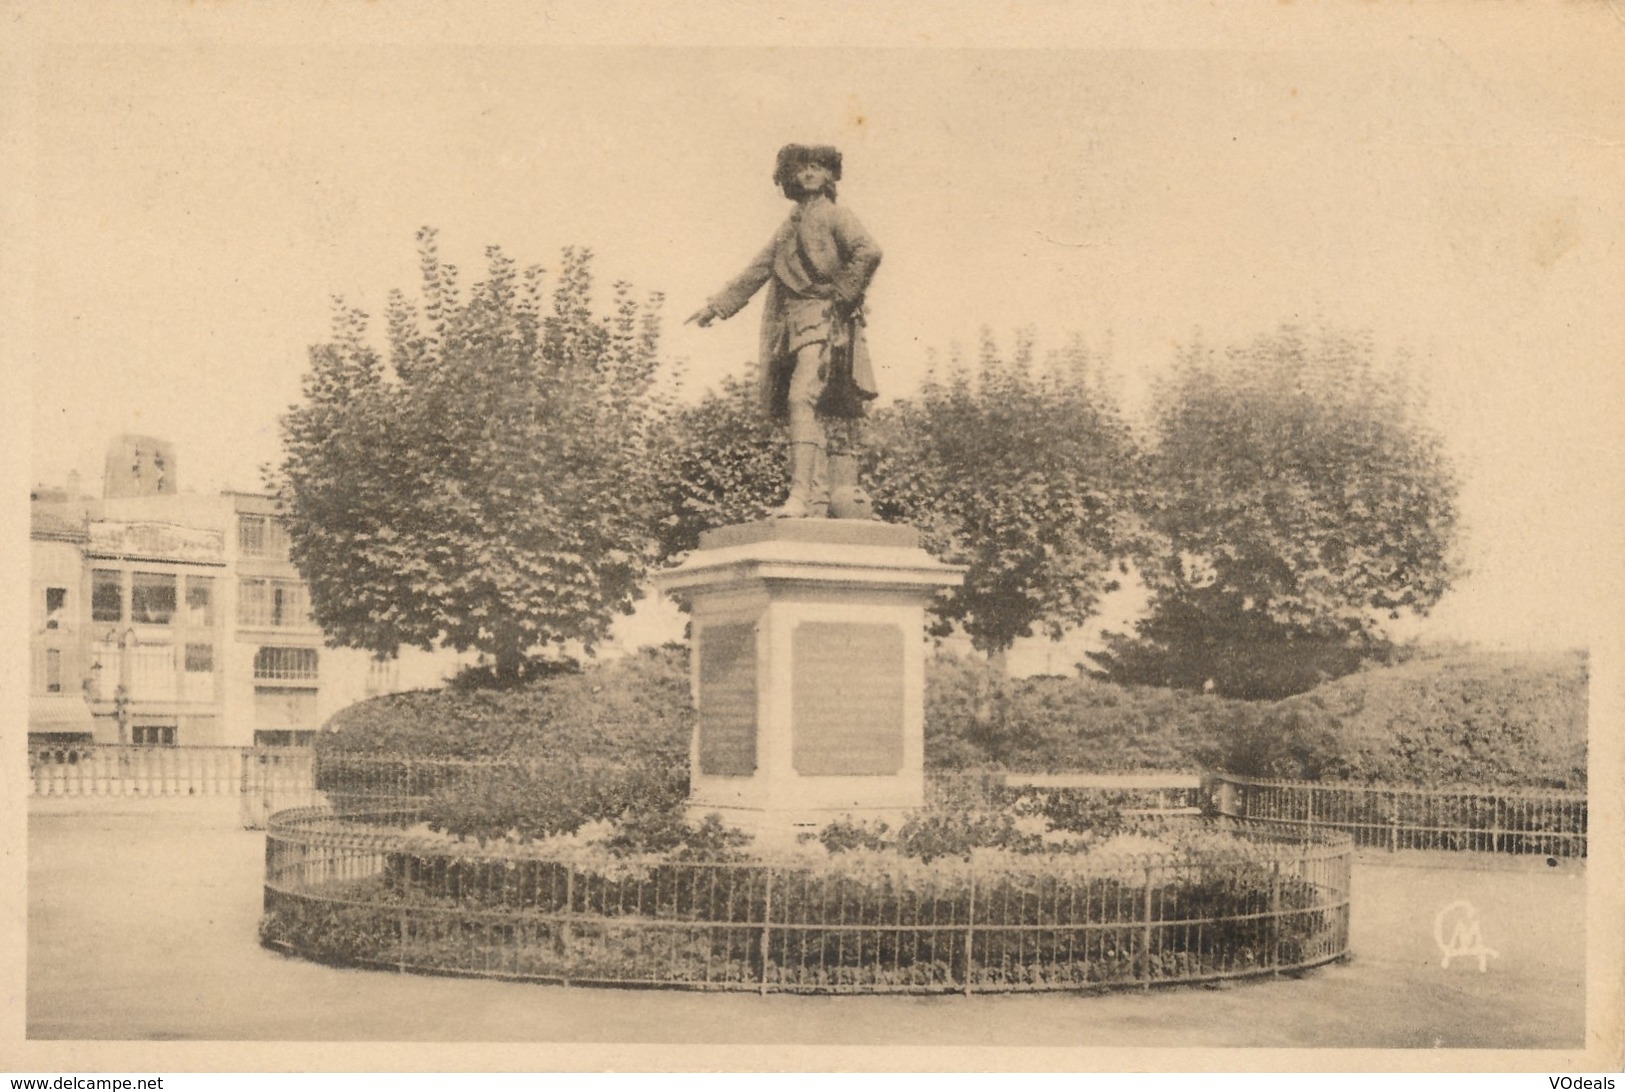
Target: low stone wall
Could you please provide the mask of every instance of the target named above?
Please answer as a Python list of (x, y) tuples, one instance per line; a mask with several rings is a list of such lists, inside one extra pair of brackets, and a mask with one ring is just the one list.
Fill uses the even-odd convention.
[(316, 801), (313, 751), (308, 748), (265, 748), (119, 745), (115, 744), (52, 744), (28, 746), (30, 795), (45, 798), (84, 798), (131, 797), (152, 798), (239, 797), (241, 822), (248, 829), (262, 829), (271, 812)]

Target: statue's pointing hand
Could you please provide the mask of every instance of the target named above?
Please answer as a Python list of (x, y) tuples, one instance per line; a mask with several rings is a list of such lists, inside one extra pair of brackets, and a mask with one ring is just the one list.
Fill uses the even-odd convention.
[(720, 316), (708, 303), (686, 319), (684, 324), (695, 323), (703, 328), (708, 326)]

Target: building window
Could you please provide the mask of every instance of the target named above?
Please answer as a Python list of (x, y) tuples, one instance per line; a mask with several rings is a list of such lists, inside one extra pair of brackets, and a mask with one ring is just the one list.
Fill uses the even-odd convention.
[(241, 514), (238, 521), (239, 537), (239, 552), (243, 557), (279, 560), (286, 560), (290, 551), (285, 526), (281, 520), (270, 516), (255, 514)]
[(57, 649), (47, 649), (46, 654), (45, 666), (46, 670), (46, 691), (50, 693), (58, 693), (62, 692), (61, 669), (61, 651)]
[(254, 746), (259, 747), (310, 747), (316, 734), (314, 730), (256, 730), (254, 734)]
[(239, 582), (238, 605), (238, 623), (244, 625), (264, 625), (269, 616), (269, 581), (261, 579), (244, 579)]
[(241, 626), (306, 627), (311, 625), (308, 602), (308, 594), (303, 583), (295, 580), (245, 578), (239, 583), (238, 621)]
[(92, 575), (92, 619), (96, 622), (108, 622), (117, 623), (123, 621), (123, 574), (116, 570), (96, 569)]
[(214, 669), (212, 644), (202, 643), (187, 643), (185, 651), (185, 670), (190, 673), (212, 673)]
[(45, 591), (45, 600), (46, 616), (45, 629), (59, 629), (60, 621), (65, 609), (67, 589), (60, 587), (47, 587)]
[(189, 627), (208, 628), (214, 624), (213, 601), (213, 579), (209, 577), (188, 576), (186, 586), (186, 623)]
[(131, 613), (133, 621), (140, 624), (167, 625), (173, 621), (176, 611), (177, 577), (173, 574), (135, 572), (133, 576)]
[(246, 557), (255, 557), (264, 556), (265, 544), (265, 517), (258, 515), (245, 515), (238, 517), (239, 543), (239, 553)]
[(213, 644), (201, 642), (188, 642), (184, 649), (184, 672), (179, 696), (184, 700), (200, 702), (213, 700), (215, 689)]
[(300, 626), (309, 624), (308, 596), (304, 584), (295, 582), (278, 582), (272, 590), (272, 624), (278, 626)]
[(176, 727), (172, 725), (137, 725), (132, 727), (132, 742), (138, 745), (155, 746), (174, 746), (176, 742)]
[(242, 600), (248, 611), (248, 615), (239, 619), (245, 624), (278, 627), (302, 627), (310, 624), (306, 589), (300, 581), (268, 579), (244, 581), (246, 594)]
[(258, 679), (281, 680), (316, 680), (318, 676), (318, 650), (310, 648), (273, 647), (262, 647), (257, 651), (254, 663), (254, 677)]

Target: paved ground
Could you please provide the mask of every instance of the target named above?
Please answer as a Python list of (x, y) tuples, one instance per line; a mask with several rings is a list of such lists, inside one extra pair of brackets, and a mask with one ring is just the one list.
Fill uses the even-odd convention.
[[(235, 801), (96, 801), (89, 804), (35, 800), (29, 821), (27, 1031), (29, 1039), (735, 1043), (1142, 1047), (1146, 1046), (1580, 1048), (1584, 1031), (1584, 866), (1429, 854), (1362, 857), (1354, 875), (1353, 961), (1292, 980), (1090, 996), (894, 997), (829, 998), (578, 989), (326, 968), (268, 952), (256, 945), (264, 835), (238, 828)], [(1435, 914), (1460, 899), (1477, 909), (1484, 942), (1499, 953), (1481, 974), (1476, 960), (1458, 959), (1443, 969), (1434, 936)]]

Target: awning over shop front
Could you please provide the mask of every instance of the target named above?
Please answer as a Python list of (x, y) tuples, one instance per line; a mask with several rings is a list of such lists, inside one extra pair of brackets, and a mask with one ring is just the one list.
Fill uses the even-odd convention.
[(94, 726), (94, 719), (90, 709), (83, 697), (77, 694), (30, 695), (28, 731), (32, 733), (92, 733)]

